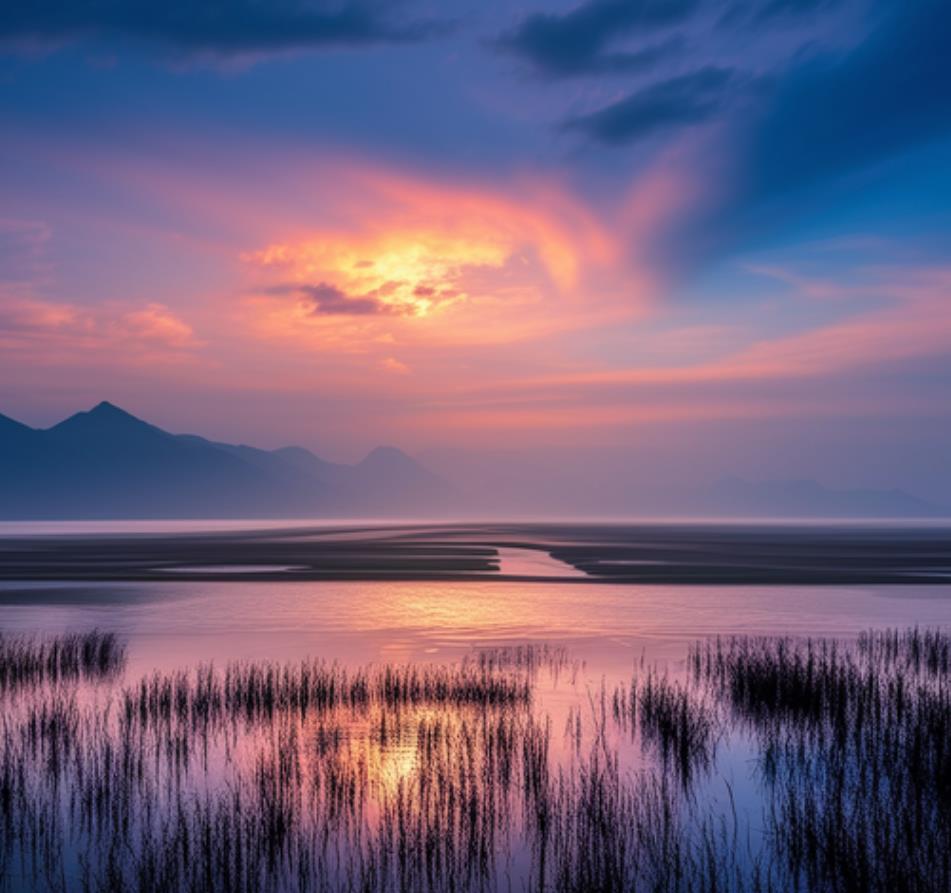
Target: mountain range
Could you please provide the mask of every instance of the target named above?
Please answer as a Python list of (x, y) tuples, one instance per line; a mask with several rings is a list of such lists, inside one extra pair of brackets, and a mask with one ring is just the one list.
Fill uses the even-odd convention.
[(142, 420), (106, 401), (88, 411), (80, 412), (47, 429), (35, 429), (0, 414), (0, 517), (22, 519), (175, 517), (179, 518), (363, 516), (445, 513), (453, 501), (453, 487), (395, 447), (377, 447), (356, 465), (333, 464), (300, 447), (267, 450), (215, 442), (198, 436), (172, 434)]
[(622, 469), (607, 467), (600, 474), (578, 477), (557, 464), (542, 466), (543, 453), (533, 457), (543, 476), (533, 481), (522, 465), (490, 460), (487, 477), (461, 462), (436, 462), (438, 474), (395, 447), (378, 447), (354, 465), (330, 462), (299, 446), (270, 450), (212, 441), (196, 435), (168, 433), (105, 401), (49, 428), (35, 429), (0, 414), (0, 519), (253, 518), (566, 517), (644, 517), (897, 518), (949, 517), (948, 510), (900, 490), (833, 489), (811, 480), (748, 481), (732, 476), (708, 486), (647, 486), (628, 480)]

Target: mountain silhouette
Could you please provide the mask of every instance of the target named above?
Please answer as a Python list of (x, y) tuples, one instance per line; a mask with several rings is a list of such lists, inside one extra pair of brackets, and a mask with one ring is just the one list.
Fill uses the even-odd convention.
[(296, 517), (351, 516), (358, 514), (389, 516), (437, 513), (447, 508), (453, 492), (449, 485), (401, 451), (390, 447), (374, 451), (354, 467), (325, 461), (300, 446), (271, 451), (216, 442), (194, 435), (174, 435), (134, 416), (109, 402), (101, 402), (89, 411), (80, 412), (47, 429), (34, 429), (0, 414), (0, 518)]

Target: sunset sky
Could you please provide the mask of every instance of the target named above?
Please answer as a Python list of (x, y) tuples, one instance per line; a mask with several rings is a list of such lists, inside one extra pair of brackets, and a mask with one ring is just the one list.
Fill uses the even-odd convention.
[(586, 2), (309, 2), (302, 0), (191, 2), (37, 0), (0, 11), (0, 412), (41, 427), (105, 398), (169, 429), (272, 448), (296, 442), (332, 459), (353, 461), (378, 443), (392, 443), (437, 463), (453, 455), (578, 468), (595, 461), (636, 464), (644, 479), (809, 477), (833, 486), (904, 487), (923, 497), (951, 500), (951, 9), (945, 0), (594, 0)]

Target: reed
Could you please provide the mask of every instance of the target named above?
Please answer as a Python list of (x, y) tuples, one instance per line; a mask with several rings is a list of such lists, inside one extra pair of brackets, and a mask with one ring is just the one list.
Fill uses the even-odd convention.
[(673, 770), (684, 786), (688, 787), (696, 771), (710, 766), (713, 760), (717, 736), (717, 719), (712, 708), (685, 684), (673, 682), (665, 676), (649, 671), (644, 678), (631, 684), (637, 701), (640, 728), (643, 740), (660, 754), (664, 767)]
[(19, 687), (70, 680), (93, 680), (116, 676), (125, 665), (125, 646), (114, 633), (93, 630), (85, 633), (73, 633), (39, 639), (28, 636), (13, 636), (0, 634), (0, 692)]
[[(163, 673), (101, 689), (97, 676), (79, 674), (79, 684), (51, 684), (49, 672), (26, 676), (0, 716), (0, 890), (226, 893), (248, 891), (484, 891), (495, 890), (708, 893), (806, 890), (928, 893), (951, 889), (951, 684), (945, 659), (950, 639), (942, 632), (909, 630), (868, 634), (851, 643), (781, 638), (736, 638), (699, 643), (690, 650), (686, 678), (641, 668), (630, 683), (581, 693), (561, 748), (549, 714), (537, 709), (534, 680), (544, 656), (496, 655), (452, 665), (342, 667), (321, 661), (240, 663)], [(704, 802), (697, 793), (701, 767), (709, 785), (723, 736), (746, 735), (756, 754), (766, 834), (755, 837), (732, 803)], [(630, 745), (639, 739), (648, 758), (642, 768), (629, 767)]]
[(763, 775), (770, 787), (768, 821), (776, 849), (774, 857), (797, 882), (812, 890), (923, 891), (951, 889), (951, 682), (948, 657), (951, 639), (945, 632), (912, 630), (864, 633), (853, 646), (827, 641), (779, 639), (738, 639), (714, 643), (694, 656), (693, 666), (727, 700), (739, 719), (749, 725), (759, 742)]

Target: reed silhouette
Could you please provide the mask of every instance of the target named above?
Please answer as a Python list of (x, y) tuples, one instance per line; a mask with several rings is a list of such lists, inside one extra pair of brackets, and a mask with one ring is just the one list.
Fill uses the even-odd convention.
[[(897, 630), (865, 634), (854, 642), (738, 637), (698, 643), (689, 651), (686, 675), (640, 666), (627, 683), (579, 689), (562, 738), (538, 699), (538, 671), (546, 665), (555, 680), (570, 661), (563, 648), (525, 645), (479, 652), (455, 664), (343, 666), (313, 659), (296, 663), (242, 662), (156, 673), (134, 682), (123, 677), (124, 644), (107, 634), (2, 640), (0, 670), (11, 681), (0, 687), (0, 890), (31, 891), (475, 891), (519, 889), (576, 893), (583, 891), (933, 891), (949, 889), (951, 840), (951, 638), (939, 631)], [(718, 751), (734, 735), (751, 744), (763, 803), (754, 821), (704, 793), (716, 778)]]
[(104, 678), (119, 672), (125, 664), (125, 648), (114, 633), (93, 630), (82, 634), (68, 634), (39, 640), (26, 636), (0, 636), (0, 691), (23, 685), (32, 685), (64, 679), (87, 679)]

